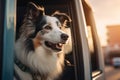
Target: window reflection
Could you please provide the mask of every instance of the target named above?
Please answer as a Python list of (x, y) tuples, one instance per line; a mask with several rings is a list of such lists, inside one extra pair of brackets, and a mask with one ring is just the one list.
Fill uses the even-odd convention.
[(93, 34), (91, 26), (88, 25), (87, 27), (86, 34), (88, 42), (89, 49), (90, 55), (90, 57), (91, 61), (90, 59), (91, 63), (91, 67), (92, 71), (98, 70), (99, 67), (98, 62), (99, 64), (97, 55), (98, 54), (97, 51), (97, 47), (95, 47), (95, 43), (96, 44), (93, 38), (94, 37)]
[(94, 51), (94, 48), (92, 35), (91, 28), (90, 26), (87, 26), (87, 37), (89, 46), (90, 52), (91, 53), (95, 52)]

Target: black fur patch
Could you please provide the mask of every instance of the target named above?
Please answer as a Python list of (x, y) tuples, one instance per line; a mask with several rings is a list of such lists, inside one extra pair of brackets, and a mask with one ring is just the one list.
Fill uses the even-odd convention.
[(34, 51), (35, 49), (34, 50), (34, 45), (32, 39), (26, 39), (25, 41), (25, 45), (26, 49), (25, 47), (27, 53), (31, 52), (29, 51)]
[(38, 17), (40, 18), (36, 21), (35, 25), (36, 25), (35, 35), (36, 34), (40, 31), (42, 30), (44, 25), (47, 24), (46, 19), (45, 21), (45, 16), (41, 16), (43, 17)]
[(32, 39), (35, 38), (36, 34), (43, 29), (43, 26), (47, 23), (45, 19), (45, 16), (41, 16), (43, 17), (38, 17), (37, 21), (33, 24), (35, 24), (35, 32), (34, 33), (29, 35), (29, 37), (25, 40), (26, 52), (28, 53), (30, 51), (34, 51), (35, 49), (34, 50), (34, 45)]
[(44, 25), (47, 23), (44, 17), (46, 16), (41, 16), (37, 18), (36, 21), (37, 22), (34, 22), (35, 27), (35, 31), (32, 35), (31, 33), (28, 38), (35, 38), (36, 34), (40, 31), (42, 31)]

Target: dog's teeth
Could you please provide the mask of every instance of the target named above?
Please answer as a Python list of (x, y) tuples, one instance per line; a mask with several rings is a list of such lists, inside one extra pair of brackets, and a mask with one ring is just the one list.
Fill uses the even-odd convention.
[(62, 47), (62, 45), (63, 44), (59, 43), (59, 46)]
[(57, 45), (56, 43), (56, 48), (61, 48), (62, 47), (62, 43), (58, 43)]

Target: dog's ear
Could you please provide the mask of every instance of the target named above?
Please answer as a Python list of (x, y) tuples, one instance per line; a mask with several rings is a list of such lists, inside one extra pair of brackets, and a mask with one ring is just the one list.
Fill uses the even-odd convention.
[(65, 13), (62, 13), (58, 11), (56, 11), (51, 15), (58, 18), (64, 27), (67, 23), (67, 22), (71, 22), (72, 21), (70, 17)]
[(41, 16), (45, 14), (44, 12), (44, 8), (39, 6), (38, 6), (32, 2), (29, 2), (27, 6), (27, 12), (26, 16), (30, 19), (33, 19), (39, 17), (37, 16)]

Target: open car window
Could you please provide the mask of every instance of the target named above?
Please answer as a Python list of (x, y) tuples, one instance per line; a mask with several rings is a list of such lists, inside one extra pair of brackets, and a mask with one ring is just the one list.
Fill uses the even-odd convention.
[(43, 6), (45, 10), (45, 14), (48, 15), (52, 15), (55, 11), (59, 11), (63, 13), (65, 13), (70, 17), (72, 21), (71, 23), (67, 23), (67, 27), (66, 25), (65, 28), (63, 31), (69, 35), (69, 38), (67, 44), (65, 44), (64, 49), (63, 51), (65, 55), (65, 59), (64, 62), (65, 66), (63, 70), (63, 72), (59, 79), (64, 80), (75, 80), (75, 66), (73, 56), (74, 52), (73, 54), (73, 49), (72, 34), (71, 29), (73, 26), (73, 16), (72, 12), (73, 12), (71, 8), (74, 6), (70, 4), (73, 2), (70, 0), (71, 1), (64, 0), (58, 1), (54, 0), (48, 1), (50, 0), (36, 1), (30, 0), (28, 1), (28, 0), (21, 2), (23, 1), (19, 0), (17, 2), (17, 23), (16, 27), (17, 25), (16, 34), (16, 41), (19, 37), (19, 31), (21, 24), (22, 26), (22, 21), (24, 18), (26, 10), (26, 6), (27, 8), (26, 4), (28, 4), (28, 2), (34, 2), (36, 4), (40, 6)]

